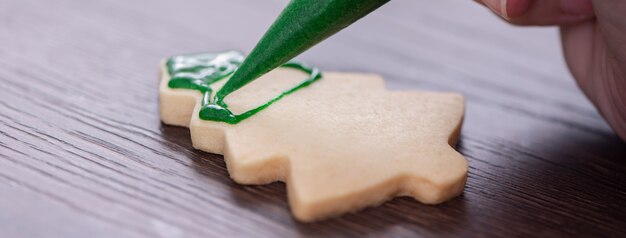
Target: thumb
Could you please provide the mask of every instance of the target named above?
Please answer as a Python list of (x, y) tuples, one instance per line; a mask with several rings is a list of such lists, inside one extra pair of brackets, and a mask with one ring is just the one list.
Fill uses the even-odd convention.
[(592, 0), (482, 0), (482, 3), (488, 7), (498, 15), (513, 24), (520, 25), (567, 25), (590, 19), (595, 15), (593, 9)]

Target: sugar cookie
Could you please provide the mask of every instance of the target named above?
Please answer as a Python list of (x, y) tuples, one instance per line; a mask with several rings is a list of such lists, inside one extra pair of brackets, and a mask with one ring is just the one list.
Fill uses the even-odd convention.
[[(293, 215), (300, 221), (313, 221), (379, 204), (396, 196), (410, 196), (423, 203), (434, 204), (443, 202), (461, 193), (466, 180), (468, 162), (451, 147), (459, 137), (464, 111), (464, 100), (461, 95), (449, 93), (386, 91), (382, 78), (376, 75), (353, 73), (324, 73), (321, 79), (286, 96), (252, 116), (236, 124), (200, 119), (204, 96), (200, 90), (172, 88), (170, 83), (172, 67), (164, 62), (161, 67), (160, 102), (161, 119), (166, 124), (190, 127), (193, 146), (197, 149), (223, 155), (230, 175), (239, 184), (264, 184), (280, 181), (287, 183), (288, 197)], [(282, 92), (294, 88), (309, 77), (307, 73), (295, 68), (278, 68), (225, 98), (229, 110), (236, 114), (242, 114), (263, 104)], [(218, 68), (205, 69), (200, 75), (216, 74)], [(208, 86), (214, 93), (224, 82), (217, 82)], [(177, 58), (187, 61), (201, 55), (190, 55)], [(206, 64), (214, 56), (208, 55), (205, 61), (197, 61), (198, 65)]]

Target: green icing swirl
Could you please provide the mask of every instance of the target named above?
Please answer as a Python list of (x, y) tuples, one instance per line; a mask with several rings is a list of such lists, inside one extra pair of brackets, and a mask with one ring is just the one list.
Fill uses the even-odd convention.
[(245, 57), (242, 53), (235, 51), (227, 51), (216, 53), (206, 53), (175, 56), (168, 59), (166, 65), (170, 78), (167, 85), (171, 88), (197, 90), (203, 94), (199, 116), (202, 120), (207, 120), (225, 122), (231, 124), (236, 124), (252, 116), (268, 107), (285, 96), (305, 87), (318, 80), (322, 77), (320, 70), (297, 62), (291, 61), (284, 64), (280, 67), (292, 68), (300, 70), (310, 75), (299, 84), (281, 93), (267, 102), (255, 108), (238, 115), (236, 115), (228, 109), (228, 105), (224, 102), (223, 98), (229, 94), (223, 95), (221, 99), (216, 99), (211, 85), (232, 75), (242, 63)]

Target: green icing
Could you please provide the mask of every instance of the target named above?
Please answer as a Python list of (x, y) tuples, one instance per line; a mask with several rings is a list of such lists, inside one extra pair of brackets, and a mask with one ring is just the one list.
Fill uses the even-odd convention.
[(211, 87), (211, 85), (230, 76), (236, 71), (242, 63), (245, 57), (242, 53), (235, 51), (228, 51), (217, 53), (207, 53), (176, 56), (169, 58), (166, 63), (167, 68), (170, 78), (168, 85), (171, 88), (188, 89), (200, 91), (203, 95), (202, 103), (202, 107), (199, 113), (199, 117), (204, 120), (208, 120), (224, 122), (231, 124), (236, 124), (252, 116), (268, 107), (285, 96), (311, 84), (322, 77), (321, 73), (319, 69), (306, 66), (301, 63), (291, 61), (284, 64), (280, 67), (292, 68), (300, 70), (308, 74), (310, 76), (297, 85), (281, 93), (269, 101), (255, 108), (238, 115), (231, 112), (223, 99), (228, 94), (223, 94), (221, 98), (217, 99)]
[[(168, 84), (170, 88), (180, 88), (198, 90), (204, 94), (200, 114), (200, 119), (226, 122), (231, 124), (235, 124), (266, 108), (283, 97), (321, 78), (319, 70), (307, 67), (303, 65), (289, 60), (348, 26), (388, 2), (390, 0), (291, 0), (246, 59), (240, 52), (231, 51), (213, 54), (209, 53), (173, 57), (168, 60), (167, 65), (171, 78)], [(279, 66), (299, 69), (309, 74), (308, 78), (293, 88), (283, 92), (268, 102), (256, 108), (236, 116), (229, 110), (224, 100), (226, 96)], [(230, 78), (219, 91), (213, 92), (210, 85), (226, 78)]]

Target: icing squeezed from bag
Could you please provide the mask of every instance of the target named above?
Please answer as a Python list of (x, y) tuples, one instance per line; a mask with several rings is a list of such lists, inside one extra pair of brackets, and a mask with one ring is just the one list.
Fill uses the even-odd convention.
[(268, 107), (285, 96), (305, 87), (318, 80), (322, 77), (320, 70), (297, 62), (291, 61), (279, 66), (281, 67), (298, 69), (308, 74), (307, 78), (297, 85), (281, 93), (267, 102), (255, 108), (240, 114), (236, 115), (229, 110), (227, 105), (222, 98), (216, 100), (214, 90), (210, 87), (215, 83), (228, 78), (237, 70), (242, 63), (245, 57), (242, 53), (235, 51), (228, 51), (217, 53), (205, 53), (175, 56), (171, 57), (167, 60), (166, 65), (170, 78), (168, 82), (168, 87), (178, 89), (186, 89), (197, 90), (203, 94), (199, 116), (202, 120), (207, 120), (225, 122), (231, 124), (236, 124), (252, 116)]

